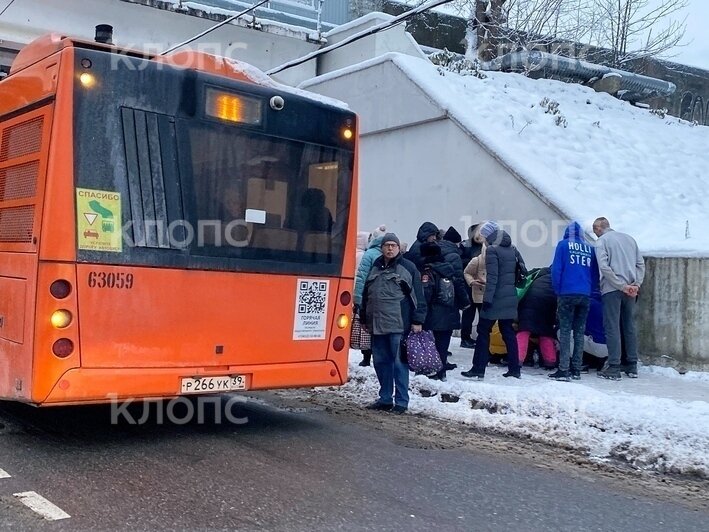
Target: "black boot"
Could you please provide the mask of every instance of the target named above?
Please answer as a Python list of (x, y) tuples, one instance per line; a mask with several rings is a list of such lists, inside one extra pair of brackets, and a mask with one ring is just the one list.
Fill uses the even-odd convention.
[(571, 380), (571, 376), (569, 371), (566, 371), (558, 370), (554, 373), (552, 373), (548, 375), (549, 378), (554, 380), (561, 381), (569, 382)]
[(484, 373), (479, 373), (474, 371), (474, 368), (472, 368), (468, 371), (465, 371), (461, 372), (461, 375), (468, 378), (473, 378), (479, 380), (483, 380), (484, 378)]

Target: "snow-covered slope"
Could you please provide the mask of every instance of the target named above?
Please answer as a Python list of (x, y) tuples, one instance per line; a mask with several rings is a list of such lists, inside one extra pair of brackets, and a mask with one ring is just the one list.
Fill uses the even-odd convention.
[[(709, 256), (709, 127), (697, 126), (670, 116), (664, 118), (584, 86), (549, 80), (534, 80), (518, 74), (485, 72), (485, 79), (443, 71), (428, 61), (398, 54), (388, 54), (345, 70), (349, 71), (391, 60), (458, 123), (496, 154), (524, 180), (562, 210), (570, 218), (578, 220), (590, 229), (590, 221), (599, 216), (606, 216), (614, 228), (634, 235), (644, 253), (655, 255)], [(341, 70), (319, 78), (341, 75)]]
[[(408, 56), (396, 55), (392, 59), (416, 83), (423, 88), (468, 130), (501, 156), (516, 172), (573, 218), (586, 222), (598, 216), (607, 216), (614, 228), (634, 235), (644, 253), (709, 255), (709, 127), (696, 126), (669, 116), (664, 118), (583, 86), (550, 80), (534, 80), (518, 74), (486, 72), (486, 79), (449, 73), (442, 75), (434, 65)], [(545, 99), (558, 103), (558, 114), (549, 113), (549, 106), (541, 103)], [(562, 116), (567, 126), (556, 124)]]

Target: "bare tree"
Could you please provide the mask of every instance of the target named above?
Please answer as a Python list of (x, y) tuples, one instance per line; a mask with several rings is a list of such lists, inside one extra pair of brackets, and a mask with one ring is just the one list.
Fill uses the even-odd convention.
[(683, 43), (686, 27), (686, 17), (680, 21), (676, 17), (689, 5), (689, 0), (594, 0), (594, 7), (592, 15), (594, 22), (594, 28), (588, 40), (590, 44), (609, 50), (612, 66), (623, 68), (628, 61), (650, 57), (667, 56), (669, 51)]
[(456, 5), (460, 14), (468, 19), (466, 41), (468, 58), (490, 59), (512, 49), (542, 49), (574, 56), (563, 48), (565, 44), (583, 43), (597, 49), (595, 59), (620, 68), (626, 68), (629, 61), (651, 57), (669, 57), (672, 49), (683, 44), (687, 20), (678, 17), (688, 6), (690, 0), (457, 0)]
[(457, 5), (459, 12), (468, 18), (468, 32), (466, 39), (469, 57), (476, 56), (486, 59), (497, 56), (509, 49), (532, 49), (537, 48), (554, 49), (563, 43), (575, 43), (589, 38), (596, 26), (592, 8), (594, 0), (458, 0)]

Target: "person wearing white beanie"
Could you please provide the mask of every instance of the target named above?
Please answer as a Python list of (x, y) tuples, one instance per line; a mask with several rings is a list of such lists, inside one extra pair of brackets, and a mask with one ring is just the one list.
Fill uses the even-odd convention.
[(387, 232), (387, 228), (385, 224), (382, 224), (378, 226), (371, 232), (370, 237), (370, 241), (375, 239), (383, 237)]
[(500, 230), (499, 224), (495, 221), (487, 221), (483, 223), (479, 229), (479, 232), (482, 237), (486, 239), (495, 232)]

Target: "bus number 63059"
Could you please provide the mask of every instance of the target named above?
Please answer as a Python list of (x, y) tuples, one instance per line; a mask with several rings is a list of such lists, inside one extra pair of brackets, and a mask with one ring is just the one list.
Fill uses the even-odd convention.
[(88, 286), (92, 288), (106, 288), (129, 289), (133, 289), (134, 275), (133, 273), (117, 272), (91, 271), (88, 275)]

